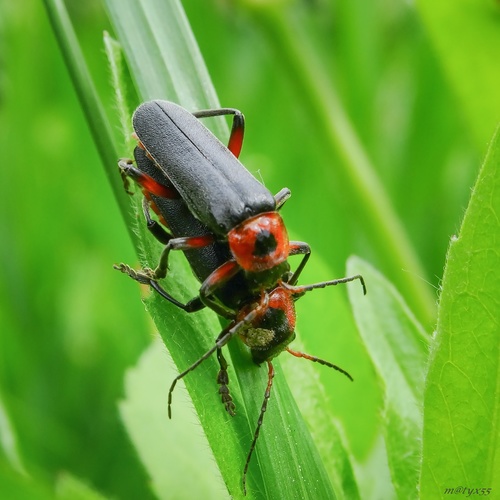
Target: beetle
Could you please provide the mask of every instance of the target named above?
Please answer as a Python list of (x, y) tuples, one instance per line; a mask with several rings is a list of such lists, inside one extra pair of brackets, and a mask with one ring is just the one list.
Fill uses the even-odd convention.
[[(165, 247), (160, 263), (149, 275), (156, 280), (166, 277), (168, 265), (168, 255), (171, 250), (188, 250), (210, 245), (214, 240), (227, 242), (231, 257), (205, 279), (200, 290), (200, 299), (207, 305), (220, 310), (220, 306), (213, 299), (214, 292), (242, 270), (247, 287), (256, 293), (272, 286), (291, 270), (287, 258), (292, 255), (304, 255), (295, 273), (299, 276), (310, 255), (310, 247), (306, 242), (289, 241), (286, 228), (278, 210), (291, 193), (285, 188), (275, 197), (239, 162), (238, 157), (241, 150), (244, 132), (244, 115), (239, 111), (232, 108), (199, 111), (194, 114), (171, 102), (156, 100), (141, 104), (133, 114), (133, 128), (141, 146), (179, 194), (193, 215), (209, 229), (211, 234), (186, 238), (171, 238)], [(228, 147), (224, 146), (198, 119), (221, 115), (233, 115), (233, 124)]]
[[(168, 394), (168, 413), (171, 418), (172, 394), (177, 382), (192, 371), (216, 351), (220, 367), (217, 381), (220, 386), (219, 393), (227, 411), (233, 416), (235, 408), (228, 387), (227, 364), (221, 349), (237, 334), (249, 348), (254, 362), (259, 365), (265, 361), (268, 366), (268, 381), (258, 421), (244, 467), (243, 478), (243, 488), (246, 494), (246, 475), (257, 441), (271, 391), (274, 374), (272, 359), (285, 350), (295, 356), (311, 360), (338, 370), (352, 380), (351, 376), (341, 368), (319, 358), (292, 350), (287, 346), (295, 337), (295, 313), (294, 302), (308, 291), (359, 279), (365, 292), (364, 280), (360, 275), (306, 286), (296, 286), (300, 272), (299, 268), (294, 274), (285, 273), (270, 287), (256, 293), (246, 279), (247, 275), (241, 270), (226, 280), (223, 285), (215, 288), (213, 292), (219, 302), (225, 306), (222, 310), (232, 321), (218, 336), (215, 345), (194, 363), (174, 379)], [(137, 168), (131, 161), (121, 160), (119, 166), (124, 176), (131, 178), (141, 186), (144, 195), (143, 210), (148, 228), (159, 241), (168, 246), (173, 239), (200, 237), (202, 240), (211, 233), (210, 229), (194, 216), (185, 200), (172, 184), (167, 176), (159, 169), (146, 150), (138, 146), (134, 152)], [(230, 254), (229, 243), (222, 239), (213, 238), (201, 246), (190, 245), (182, 248), (198, 280), (203, 282), (218, 269), (224, 266)], [(188, 312), (194, 312), (205, 306), (205, 302), (197, 297), (185, 304), (180, 303), (164, 290), (151, 273), (137, 273), (127, 266), (121, 265), (116, 267), (138, 281), (150, 285), (165, 298)], [(284, 188), (275, 198), (276, 207), (280, 208), (291, 193)], [(149, 212), (150, 206), (157, 213), (160, 219), (170, 232), (166, 231), (153, 220)]]
[[(136, 168), (131, 160), (119, 160), (120, 170), (125, 179), (130, 178), (140, 186), (144, 195), (142, 206), (143, 212), (149, 231), (162, 243), (167, 246), (172, 239), (192, 241), (197, 238), (203, 240), (211, 234), (209, 229), (190, 213), (187, 205), (169, 181), (150, 159), (144, 149), (136, 147), (134, 151)], [(229, 319), (234, 319), (242, 305), (254, 299), (255, 295), (245, 278), (242, 270), (224, 282), (224, 286), (218, 287), (214, 290), (214, 297), (208, 305), (219, 314)], [(208, 276), (213, 275), (219, 268), (223, 268), (230, 255), (229, 244), (224, 241), (212, 239), (211, 243), (198, 247), (183, 248), (194, 274), (200, 282), (204, 282)], [(187, 312), (195, 312), (205, 307), (206, 303), (201, 298), (201, 294), (184, 304), (177, 300), (162, 287), (151, 272), (136, 271), (126, 264), (121, 264), (114, 267), (137, 281), (150, 286), (166, 299)], [(227, 386), (227, 364), (219, 348), (217, 355), (221, 369), (217, 379), (221, 387), (220, 392), (227, 411), (234, 415), (234, 407)], [(276, 197), (278, 207), (289, 197), (289, 190), (283, 188)], [(169, 232), (151, 218), (150, 208), (158, 214), (160, 220)]]

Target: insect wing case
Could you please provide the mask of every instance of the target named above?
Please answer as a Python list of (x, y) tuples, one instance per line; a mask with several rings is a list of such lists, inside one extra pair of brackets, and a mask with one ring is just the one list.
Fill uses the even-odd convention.
[[(193, 237), (204, 236), (212, 232), (192, 214), (184, 201), (181, 197), (173, 199), (150, 195), (153, 201), (167, 225), (169, 231), (174, 238), (183, 237)], [(185, 251), (186, 256), (196, 277), (202, 282), (218, 267), (231, 257), (227, 243), (214, 243), (207, 246), (192, 250)], [(147, 156), (143, 149), (136, 147), (134, 151), (134, 155), (138, 169), (151, 177), (160, 184), (170, 186), (168, 180), (155, 164)]]
[(170, 102), (157, 100), (141, 104), (134, 113), (133, 120), (134, 129), (141, 142), (167, 177), (179, 192), (195, 216), (213, 231), (224, 236), (235, 226), (254, 215), (275, 210), (275, 200), (271, 193), (251, 175), (229, 150), (193, 115), (183, 108)]
[[(209, 228), (195, 218), (182, 198), (172, 198), (162, 197), (151, 194), (149, 195), (167, 226), (169, 232), (174, 238), (183, 237), (196, 237), (211, 234)], [(214, 271), (230, 259), (231, 255), (227, 242), (221, 241), (215, 241), (209, 245), (194, 249), (183, 251), (196, 278), (202, 283)], [(239, 272), (220, 288), (213, 293), (226, 308), (237, 310), (241, 303), (249, 299), (253, 295), (241, 271)], [(170, 183), (163, 173), (147, 156), (143, 149), (136, 147), (134, 151), (134, 155), (138, 169), (151, 177), (160, 184), (170, 187)]]

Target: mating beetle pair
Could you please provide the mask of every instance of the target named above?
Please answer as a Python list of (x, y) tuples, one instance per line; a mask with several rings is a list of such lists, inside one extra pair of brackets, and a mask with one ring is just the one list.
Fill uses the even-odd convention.
[[(268, 381), (257, 425), (243, 471), (243, 488), (246, 493), (246, 475), (270, 395), (274, 373), (271, 360), (284, 350), (298, 357), (303, 357), (340, 371), (352, 380), (349, 374), (335, 365), (315, 357), (291, 350), (287, 345), (294, 339), (295, 317), (294, 301), (313, 289), (359, 280), (366, 292), (363, 279), (360, 275), (304, 286), (297, 286), (297, 281), (310, 255), (310, 246), (303, 242), (289, 241), (285, 226), (278, 211), (291, 194), (285, 187), (275, 197), (248, 172), (238, 160), (243, 141), (244, 119), (240, 112), (229, 108), (202, 111), (192, 114), (179, 106), (165, 101), (153, 101), (142, 104), (134, 113), (133, 124), (139, 143), (134, 152), (136, 166), (129, 160), (120, 160), (119, 165), (123, 176), (132, 179), (140, 185), (144, 194), (143, 209), (148, 228), (157, 239), (165, 245), (159, 264), (155, 270), (146, 269), (138, 272), (123, 264), (115, 267), (141, 283), (148, 284), (166, 299), (187, 312), (195, 312), (206, 306), (232, 321), (218, 336), (214, 346), (173, 381), (168, 396), (169, 417), (171, 413), (172, 392), (177, 382), (216, 351), (220, 369), (217, 379), (222, 400), (228, 413), (234, 415), (236, 409), (228, 389), (227, 363), (221, 349), (237, 334), (249, 348), (255, 364), (268, 363)], [(166, 292), (157, 281), (167, 275), (168, 257), (170, 250), (183, 250), (195, 275), (202, 284), (198, 296), (183, 304)], [(233, 123), (229, 144), (227, 148), (200, 123), (199, 118), (233, 114)], [(304, 255), (299, 265), (292, 273), (287, 259), (292, 255)], [(156, 212), (165, 229), (151, 217), (150, 208)]]

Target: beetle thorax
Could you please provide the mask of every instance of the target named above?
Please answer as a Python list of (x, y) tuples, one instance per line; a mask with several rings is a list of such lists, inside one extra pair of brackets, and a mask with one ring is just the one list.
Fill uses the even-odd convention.
[(229, 246), (232, 254), (236, 261), (245, 271), (254, 273), (263, 271), (274, 268), (286, 260), (289, 254), (289, 242), (287, 233), (281, 216), (276, 212), (267, 212), (245, 220), (229, 232), (228, 237)]

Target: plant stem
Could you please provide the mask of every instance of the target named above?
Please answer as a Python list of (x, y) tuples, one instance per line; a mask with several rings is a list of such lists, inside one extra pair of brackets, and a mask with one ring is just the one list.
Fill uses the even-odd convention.
[(68, 69), (94, 140), (103, 163), (109, 180), (132, 241), (136, 241), (137, 237), (132, 229), (134, 226), (130, 210), (130, 203), (124, 191), (116, 165), (118, 154), (118, 149), (113, 137), (108, 121), (94, 84), (66, 9), (62, 0), (44, 0), (45, 7)]

